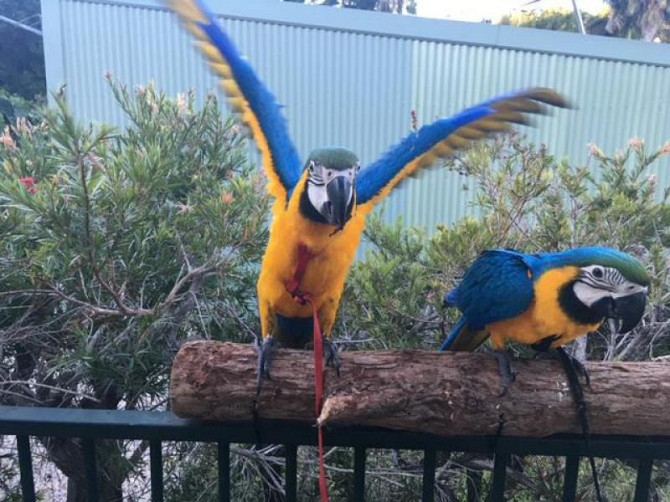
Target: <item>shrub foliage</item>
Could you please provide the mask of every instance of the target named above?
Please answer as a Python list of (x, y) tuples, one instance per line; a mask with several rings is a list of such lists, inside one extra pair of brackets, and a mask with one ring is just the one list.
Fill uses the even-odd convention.
[[(199, 107), (192, 93), (170, 100), (151, 85), (130, 90), (112, 81), (110, 90), (125, 113), (127, 125), (122, 128), (78, 124), (60, 93), (55, 107), (27, 119), (13, 119), (0, 138), (0, 404), (118, 409), (165, 409), (170, 362), (186, 339), (201, 338), (250, 342), (259, 330), (254, 286), (267, 236), (268, 202), (264, 179), (247, 161), (247, 144), (237, 123), (222, 116), (217, 98), (209, 95)], [(336, 334), (346, 350), (410, 347), (434, 350), (446, 336), (458, 313), (443, 310), (442, 300), (481, 250), (497, 247), (511, 247), (534, 253), (594, 244), (613, 246), (636, 255), (647, 265), (654, 279), (649, 310), (641, 326), (630, 334), (611, 334), (606, 327), (576, 348), (590, 360), (645, 360), (669, 356), (667, 250), (670, 239), (670, 211), (649, 167), (670, 152), (669, 146), (651, 152), (638, 138), (610, 157), (593, 144), (585, 166), (558, 159), (516, 135), (501, 137), (447, 163), (446, 168), (473, 179), (472, 216), (429, 232), (372, 217), (366, 234), (373, 247), (350, 275)], [(215, 451), (211, 446), (184, 443), (165, 446), (166, 496), (169, 500), (215, 500)], [(421, 487), (421, 455), (375, 451), (368, 454), (368, 496), (371, 500), (416, 499)], [(103, 500), (118, 500), (124, 485), (127, 500), (142, 497), (147, 483), (131, 483), (143, 477), (148, 443), (107, 441), (99, 445)], [(257, 500), (271, 488), (281, 491), (281, 481), (273, 477), (284, 462), (281, 447), (232, 446), (232, 481), (236, 500)], [(437, 483), (440, 500), (463, 500), (468, 485), (486, 495), (490, 481), (491, 460), (474, 455), (441, 455)], [(515, 500), (560, 500), (563, 465), (559, 458), (533, 462), (518, 458), (508, 495)], [(66, 475), (74, 498), (82, 495), (84, 468), (77, 440), (39, 438), (47, 459)], [(352, 451), (340, 448), (327, 454), (334, 499), (350, 498)], [(606, 488), (616, 499), (630, 497), (633, 472), (626, 464), (610, 461), (601, 466)], [(312, 449), (300, 448), (300, 490), (306, 499), (317, 495), (316, 458)], [(6, 473), (3, 489), (10, 494), (16, 469), (0, 454), (0, 472)], [(587, 471), (582, 474), (581, 496), (589, 496), (591, 488)], [(660, 497), (669, 490), (659, 472), (654, 481)]]
[[(190, 337), (248, 341), (256, 331), (255, 274), (267, 237), (267, 199), (263, 180), (247, 161), (247, 145), (234, 121), (223, 118), (216, 97), (209, 96), (198, 110), (191, 94), (170, 101), (151, 86), (133, 91), (114, 83), (111, 88), (129, 123), (124, 130), (77, 124), (61, 94), (54, 109), (46, 111), (37, 124), (21, 119), (2, 135), (0, 189), (0, 399), (1, 404), (121, 409), (165, 407), (170, 362), (182, 342)], [(108, 494), (117, 491), (148, 445), (142, 444), (129, 453), (124, 443), (109, 442), (104, 445), (102, 482)], [(45, 441), (51, 459), (69, 478), (82, 481), (84, 469), (70, 454), (74, 441)]]

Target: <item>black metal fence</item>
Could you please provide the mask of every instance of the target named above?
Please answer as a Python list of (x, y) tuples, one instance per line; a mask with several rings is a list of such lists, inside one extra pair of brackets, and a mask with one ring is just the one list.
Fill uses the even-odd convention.
[[(89, 501), (98, 501), (98, 493), (95, 448), (98, 439), (121, 439), (150, 440), (151, 501), (163, 501), (163, 473), (161, 441), (181, 441), (214, 442), (218, 444), (218, 488), (220, 501), (230, 501), (230, 443), (282, 444), (286, 450), (285, 481), (286, 501), (295, 501), (297, 496), (297, 452), (300, 445), (316, 446), (316, 428), (305, 424), (271, 421), (263, 421), (260, 427), (252, 422), (219, 424), (180, 419), (168, 412), (126, 411), (111, 411), (0, 406), (0, 435), (16, 435), (17, 441), (23, 500), (29, 502), (36, 501), (29, 436), (38, 436), (82, 438)], [(462, 437), (446, 438), (425, 434), (401, 432), (365, 427), (338, 427), (327, 429), (326, 445), (354, 448), (353, 486), (354, 500), (363, 502), (365, 495), (365, 469), (367, 448), (424, 450), (422, 501), (432, 501), (434, 495), (436, 456), (437, 451), (495, 454), (491, 498), (494, 502), (504, 500), (507, 464), (511, 455), (566, 456), (563, 501), (571, 501), (575, 498), (580, 457), (586, 456), (584, 441), (574, 434), (540, 439), (511, 437)], [(613, 437), (593, 436), (591, 448), (595, 457), (638, 460), (634, 502), (646, 502), (649, 498), (652, 467), (654, 459), (670, 459), (670, 437), (617, 436)]]

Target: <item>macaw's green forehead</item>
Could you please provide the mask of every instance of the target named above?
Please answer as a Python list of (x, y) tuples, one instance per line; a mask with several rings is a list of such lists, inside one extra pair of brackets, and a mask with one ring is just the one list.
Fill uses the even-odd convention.
[(306, 168), (312, 160), (330, 169), (342, 170), (348, 169), (358, 164), (358, 157), (354, 153), (347, 149), (339, 147), (328, 147), (314, 150), (310, 153), (305, 166)]
[(647, 270), (641, 262), (629, 254), (614, 249), (597, 247), (595, 248), (583, 248), (572, 251), (578, 265), (581, 266), (598, 265), (616, 269), (628, 280), (641, 285), (646, 286), (650, 284), (651, 280)]
[(643, 286), (649, 286), (651, 279), (644, 265), (636, 259), (629, 255), (625, 255), (627, 259), (619, 259), (615, 258), (603, 260), (603, 266), (610, 267), (617, 269), (627, 280)]

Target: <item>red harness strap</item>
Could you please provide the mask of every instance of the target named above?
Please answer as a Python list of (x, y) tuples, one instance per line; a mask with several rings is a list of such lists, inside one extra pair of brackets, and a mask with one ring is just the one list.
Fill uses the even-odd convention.
[[(315, 408), (317, 419), (320, 415), (323, 403), (324, 384), (323, 347), (323, 337), (318, 317), (316, 305), (308, 293), (301, 292), (299, 288), (308, 264), (315, 255), (305, 245), (300, 245), (298, 249), (298, 265), (292, 280), (286, 284), (286, 289), (293, 297), (295, 301), (303, 305), (308, 303), (312, 306), (313, 314), (314, 373), (315, 379)], [(319, 463), (319, 487), (322, 502), (329, 502), (329, 498), (325, 468), (325, 460), (323, 432), (320, 424), (317, 428)]]

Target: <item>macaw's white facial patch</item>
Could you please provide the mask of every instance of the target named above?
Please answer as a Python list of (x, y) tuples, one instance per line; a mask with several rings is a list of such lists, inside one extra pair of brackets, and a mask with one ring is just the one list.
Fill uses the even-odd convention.
[(574, 284), (573, 289), (580, 302), (589, 307), (605, 297), (609, 297), (615, 299), (631, 295), (642, 292), (646, 293), (648, 288), (628, 280), (615, 268), (592, 265), (581, 269), (580, 277)]
[(324, 206), (329, 200), (327, 189), (328, 184), (340, 177), (344, 177), (350, 181), (352, 188), (347, 195), (347, 204), (351, 204), (353, 201), (356, 177), (360, 168), (359, 164), (350, 168), (342, 170), (331, 169), (315, 161), (311, 161), (308, 167), (307, 194), (311, 204), (317, 211), (321, 211)]

